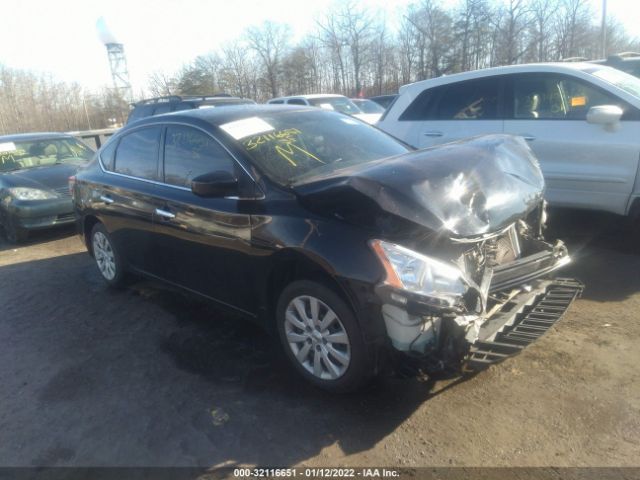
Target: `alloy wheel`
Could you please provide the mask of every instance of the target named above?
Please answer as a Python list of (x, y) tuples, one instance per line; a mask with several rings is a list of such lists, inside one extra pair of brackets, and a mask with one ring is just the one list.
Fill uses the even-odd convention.
[(98, 231), (93, 236), (92, 246), (95, 260), (102, 275), (108, 280), (113, 280), (117, 274), (115, 255), (109, 240), (102, 232)]
[(305, 295), (293, 298), (286, 308), (285, 315), (285, 333), (288, 344), (296, 359), (304, 369), (319, 379), (328, 380), (334, 380), (340, 378), (346, 371), (351, 361), (351, 347), (346, 329), (334, 311), (322, 301), (312, 296)]

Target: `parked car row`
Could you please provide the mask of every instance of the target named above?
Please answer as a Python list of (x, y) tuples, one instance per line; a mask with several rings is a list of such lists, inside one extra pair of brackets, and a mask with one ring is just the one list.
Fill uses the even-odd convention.
[(280, 97), (269, 100), (266, 104), (277, 104), (298, 105), (319, 107), (328, 110), (334, 110), (354, 117), (364, 121), (370, 124), (375, 124), (380, 118), (384, 110), (380, 111), (375, 108), (376, 103), (372, 102), (375, 107), (367, 106), (368, 112), (355, 103), (360, 100), (350, 99), (342, 95), (326, 94), (311, 94), (304, 95)]

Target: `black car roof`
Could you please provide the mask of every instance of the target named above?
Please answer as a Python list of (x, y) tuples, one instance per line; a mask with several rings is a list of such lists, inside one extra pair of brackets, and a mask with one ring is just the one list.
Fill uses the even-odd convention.
[(0, 142), (23, 141), (43, 140), (47, 139), (62, 138), (73, 138), (72, 136), (67, 134), (56, 132), (39, 132), (37, 133), (27, 133), (15, 134), (0, 136)]
[(260, 116), (261, 114), (296, 111), (319, 111), (317, 107), (287, 105), (275, 105), (271, 104), (267, 105), (248, 104), (246, 105), (236, 105), (218, 109), (214, 108), (207, 109), (185, 110), (144, 118), (129, 124), (133, 127), (149, 124), (162, 123), (168, 120), (180, 121), (181, 120), (196, 120), (203, 121), (213, 126), (219, 126), (231, 122), (254, 116)]

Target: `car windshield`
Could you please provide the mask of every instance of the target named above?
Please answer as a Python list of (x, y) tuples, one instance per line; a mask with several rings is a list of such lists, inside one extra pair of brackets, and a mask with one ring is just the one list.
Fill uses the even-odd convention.
[(598, 68), (588, 72), (595, 76), (612, 84), (622, 89), (628, 93), (640, 99), (640, 79), (622, 71), (612, 68)]
[(37, 139), (6, 141), (0, 141), (0, 172), (7, 171), (32, 168), (65, 163), (71, 163), (86, 162), (91, 159), (94, 152), (82, 143), (72, 138), (41, 138)]
[(282, 185), (291, 185), (315, 174), (329, 174), (342, 168), (408, 152), (410, 148), (395, 139), (375, 128), (355, 119), (331, 112), (319, 111), (296, 111), (268, 113), (221, 125), (221, 128), (235, 140), (252, 160), (254, 164), (270, 178)]
[(380, 105), (370, 100), (357, 100), (353, 102), (365, 113), (370, 114), (384, 113), (385, 109)]
[(329, 110), (335, 110), (342, 113), (353, 115), (362, 113), (362, 111), (349, 99), (345, 97), (338, 96), (334, 97), (325, 97), (308, 99), (308, 101), (311, 105), (323, 108)]

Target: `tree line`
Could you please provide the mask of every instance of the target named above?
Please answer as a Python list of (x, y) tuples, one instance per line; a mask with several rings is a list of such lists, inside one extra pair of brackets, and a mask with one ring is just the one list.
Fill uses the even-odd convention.
[[(398, 10), (399, 25), (392, 30), (381, 11), (362, 6), (356, 0), (338, 1), (326, 15), (316, 20), (315, 28), (299, 41), (293, 43), (291, 26), (268, 21), (259, 26), (251, 26), (233, 40), (193, 59), (175, 72), (156, 72), (150, 75), (146, 94), (150, 96), (183, 95), (208, 95), (221, 92), (262, 101), (281, 95), (315, 93), (340, 93), (348, 96), (396, 93), (401, 85), (433, 77), (480, 68), (519, 63), (553, 61), (574, 57), (593, 59), (602, 57), (601, 33), (598, 16), (587, 0), (461, 0), (454, 6), (446, 7), (434, 0), (421, 0)], [(66, 131), (101, 128), (123, 123), (130, 107), (109, 88), (93, 93), (78, 84), (57, 81), (49, 75), (6, 67), (0, 64), (0, 134), (39, 131)], [(626, 51), (640, 51), (640, 41), (629, 36), (617, 21), (608, 19), (605, 50), (608, 54)]]
[(128, 104), (107, 88), (99, 92), (92, 92), (77, 83), (68, 83), (55, 80), (51, 75), (10, 68), (0, 64), (0, 134), (6, 134), (39, 131), (72, 131), (103, 128), (122, 123), (128, 113)]
[[(557, 61), (573, 57), (592, 59), (602, 58), (601, 30), (598, 15), (586, 0), (461, 0), (455, 7), (445, 8), (437, 0), (422, 0), (401, 10), (399, 27), (394, 31), (389, 28), (382, 12), (361, 6), (356, 0), (340, 1), (322, 18), (317, 19), (315, 29), (296, 44), (291, 41), (291, 27), (268, 21), (259, 26), (249, 27), (236, 39), (205, 55), (199, 56), (173, 74), (157, 72), (150, 76), (148, 90), (154, 96), (177, 94), (201, 95), (222, 92), (263, 101), (281, 95), (330, 92), (352, 96), (360, 94), (366, 96), (397, 92), (401, 85), (442, 75), (475, 69), (520, 63)], [(607, 25), (605, 52), (609, 54), (627, 51), (640, 51), (640, 41), (629, 36), (619, 22), (609, 18)]]

